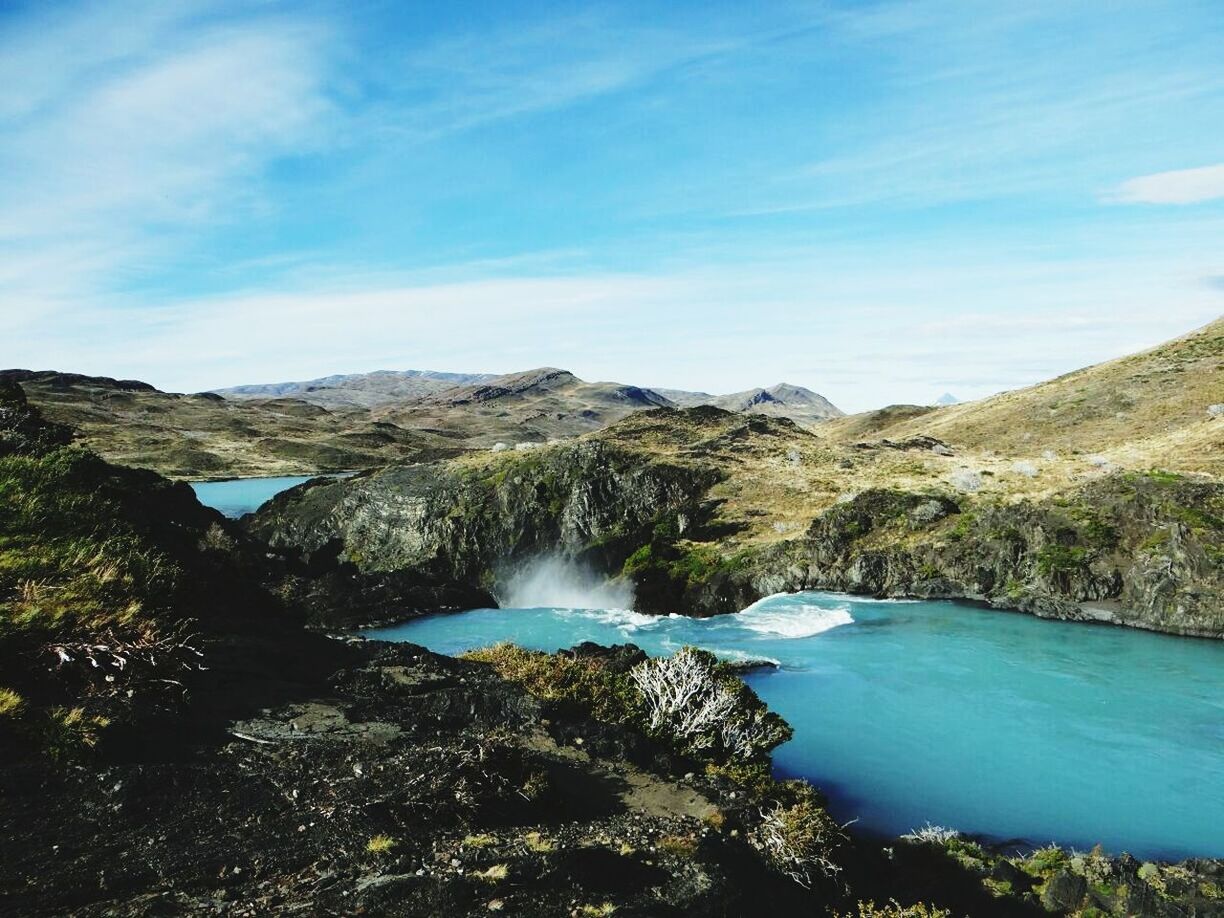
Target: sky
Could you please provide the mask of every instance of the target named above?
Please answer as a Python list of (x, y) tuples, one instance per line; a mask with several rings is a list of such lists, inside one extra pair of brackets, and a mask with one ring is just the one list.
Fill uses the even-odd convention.
[(846, 410), (990, 395), (1155, 344), (1224, 314), (1224, 5), (1217, 0), (618, 3), (455, 2), (0, 2), (0, 365), (138, 378), (173, 392), (391, 368), (501, 373), (550, 364), (590, 379), (725, 393), (784, 380), (817, 390)]

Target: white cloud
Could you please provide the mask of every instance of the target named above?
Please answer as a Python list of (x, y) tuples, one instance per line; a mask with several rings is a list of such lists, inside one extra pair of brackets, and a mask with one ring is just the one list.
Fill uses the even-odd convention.
[(1224, 198), (1224, 163), (1204, 167), (1170, 171), (1135, 177), (1124, 182), (1106, 199), (1124, 203), (1175, 204), (1191, 204)]
[(0, 309), (50, 313), (76, 301), (100, 299), (107, 290), (140, 280), (182, 253), (184, 242), (204, 225), (241, 220), (265, 204), (258, 187), (264, 168), (277, 158), (311, 149), (324, 142), (329, 103), (324, 91), (326, 30), (312, 20), (252, 16), (239, 22), (204, 14), (188, 5), (133, 6), (122, 15), (87, 4), (72, 11), (51, 11), (0, 38), (0, 120), (0, 172), (18, 179), (0, 184), (0, 263)]
[(6, 340), (0, 321), (0, 365), (21, 364), (144, 379), (165, 389), (187, 391), (242, 383), (311, 378), (335, 372), (404, 368), (505, 372), (543, 365), (563, 366), (588, 379), (729, 392), (783, 380), (814, 388), (848, 411), (894, 402), (928, 400), (932, 391), (954, 390), (963, 399), (1028, 384), (1180, 334), (1218, 315), (1218, 296), (1203, 284), (1200, 257), (1171, 272), (1160, 253), (1129, 254), (1119, 262), (1060, 262), (941, 251), (923, 246), (882, 259), (875, 250), (793, 253), (784, 259), (703, 264), (666, 272), (614, 272), (443, 280), (432, 270), (397, 277), (326, 275), (316, 267), (291, 272), (266, 288), (154, 306), (127, 302), (89, 303), (52, 317), (28, 316), (24, 333)]

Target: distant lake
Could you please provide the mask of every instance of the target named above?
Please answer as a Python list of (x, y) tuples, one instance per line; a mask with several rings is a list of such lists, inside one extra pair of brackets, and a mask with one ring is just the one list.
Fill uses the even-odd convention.
[(277, 494), (318, 476), (282, 476), (276, 477), (235, 479), (226, 481), (192, 482), (191, 485), (201, 503), (217, 510), (227, 517), (238, 518), (257, 509)]

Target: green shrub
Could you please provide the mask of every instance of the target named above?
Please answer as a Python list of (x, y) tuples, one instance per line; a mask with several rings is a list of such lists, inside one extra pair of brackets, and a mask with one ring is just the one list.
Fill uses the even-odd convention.
[(1045, 546), (1038, 552), (1037, 559), (1038, 572), (1043, 576), (1048, 577), (1063, 576), (1079, 572), (1085, 567), (1089, 559), (1088, 550), (1080, 546), (1070, 546), (1059, 544), (1051, 544)]
[(1050, 845), (1035, 851), (1024, 861), (1022, 865), (1026, 871), (1042, 876), (1047, 876), (1066, 866), (1069, 860), (1068, 853), (1056, 845)]

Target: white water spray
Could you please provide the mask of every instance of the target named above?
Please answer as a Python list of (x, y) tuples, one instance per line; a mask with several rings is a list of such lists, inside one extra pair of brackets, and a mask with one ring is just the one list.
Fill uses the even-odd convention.
[(533, 560), (517, 570), (508, 579), (498, 599), (504, 607), (527, 608), (632, 609), (634, 598), (632, 584), (625, 581), (610, 581), (601, 577), (588, 567), (556, 556), (545, 556)]

